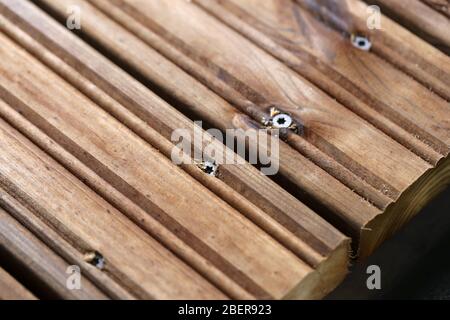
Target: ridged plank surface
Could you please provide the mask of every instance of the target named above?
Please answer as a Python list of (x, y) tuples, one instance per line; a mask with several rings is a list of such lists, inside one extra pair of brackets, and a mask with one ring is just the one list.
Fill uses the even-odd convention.
[[(427, 0), (412, 3), (429, 14), (418, 17), (410, 10), (399, 12), (400, 2), (379, 1), (397, 22), (382, 15), (382, 30), (367, 30), (367, 5), (359, 0), (264, 0), (170, 0), (38, 0), (32, 1), (0, 0), (0, 214), (0, 266), (17, 267), (12, 275), (0, 269), (0, 288), (11, 288), (11, 294), (0, 297), (126, 299), (240, 299), (323, 298), (344, 278), (350, 258), (367, 256), (408, 221), (450, 182), (450, 105), (450, 58), (433, 46), (445, 47), (446, 34), (429, 27), (448, 23), (443, 6)], [(300, 130), (281, 132), (278, 174), (268, 178), (257, 169), (226, 148), (225, 159), (240, 159), (239, 164), (220, 164), (216, 177), (201, 171), (191, 153), (177, 155), (192, 164), (175, 165), (171, 160), (176, 142), (171, 140), (173, 131), (184, 128), (193, 138), (206, 137), (201, 144), (189, 143), (192, 150), (203, 151), (224, 146), (193, 122), (201, 119), (207, 128), (252, 130), (265, 129), (273, 107), (292, 116)], [(68, 265), (80, 266), (86, 286), (79, 292), (64, 287)], [(80, 8), (82, 29), (76, 32), (67, 31), (68, 7)], [(351, 46), (351, 35), (366, 35), (373, 45), (368, 53)], [(250, 151), (267, 148), (251, 137)], [(354, 251), (350, 253), (347, 235), (351, 237)], [(211, 159), (221, 161), (216, 153)]]

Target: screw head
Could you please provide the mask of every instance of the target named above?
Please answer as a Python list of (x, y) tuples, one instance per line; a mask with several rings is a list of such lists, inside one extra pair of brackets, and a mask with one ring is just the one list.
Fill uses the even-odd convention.
[(217, 174), (218, 165), (214, 162), (209, 161), (205, 161), (199, 165), (200, 169), (204, 172), (209, 175), (214, 176)]
[(372, 45), (371, 41), (366, 37), (360, 36), (352, 36), (352, 37), (351, 41), (353, 46), (359, 49), (364, 51), (368, 51), (371, 49)]
[(276, 115), (275, 115), (272, 120), (272, 125), (274, 128), (278, 128), (280, 129), (285, 128), (289, 128), (293, 123), (292, 117), (286, 114), (281, 113)]

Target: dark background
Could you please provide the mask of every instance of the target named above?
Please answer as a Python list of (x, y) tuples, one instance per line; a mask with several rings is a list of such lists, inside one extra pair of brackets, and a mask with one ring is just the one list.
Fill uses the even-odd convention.
[[(441, 299), (450, 300), (450, 188), (448, 188), (436, 198), (396, 235), (387, 241), (367, 260), (356, 263), (351, 267), (349, 276), (333, 293), (329, 295), (327, 299)], [(367, 290), (366, 281), (369, 276), (366, 272), (368, 265), (378, 265), (381, 270), (381, 290)]]

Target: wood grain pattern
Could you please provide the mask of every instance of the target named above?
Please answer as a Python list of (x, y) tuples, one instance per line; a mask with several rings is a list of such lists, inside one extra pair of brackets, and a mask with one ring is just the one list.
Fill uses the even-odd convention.
[[(210, 86), (214, 90), (220, 93), (240, 108), (244, 112), (249, 112), (253, 117), (256, 112), (254, 110), (259, 108), (256, 104), (261, 98), (255, 97), (248, 93), (248, 87), (242, 88), (242, 82), (237, 83), (229, 79), (230, 76), (215, 77), (216, 72), (220, 72), (220, 74), (235, 72), (234, 79), (246, 79), (247, 83), (250, 83), (259, 90), (250, 90), (256, 92), (260, 94), (265, 91), (259, 87), (256, 81), (261, 78), (265, 78), (264, 87), (266, 90), (269, 101), (277, 101), (273, 103), (263, 102), (262, 105), (281, 105), (286, 106), (291, 103), (291, 109), (286, 109), (291, 112), (294, 107), (291, 101), (284, 99), (277, 94), (280, 88), (278, 82), (287, 84), (282, 86), (283, 89), (291, 87), (289, 94), (296, 95), (294, 88), (290, 82), (280, 80), (287, 74), (291, 74), (288, 69), (284, 68), (274, 60), (270, 58), (241, 38), (221, 26), (190, 4), (180, 4), (177, 17), (174, 12), (167, 9), (165, 5), (158, 1), (145, 3), (129, 2), (115, 2), (131, 16), (141, 22), (140, 32), (137, 25), (131, 23), (131, 19), (125, 19), (122, 11), (120, 21), (147, 42), (168, 57), (185, 69), (194, 75), (206, 85)], [(379, 176), (374, 174), (369, 170), (359, 167), (357, 161), (348, 161), (353, 158), (349, 154), (346, 158), (341, 153), (337, 154), (335, 153), (327, 153), (333, 160), (341, 165), (344, 165), (354, 173), (359, 173), (359, 177), (372, 183), (372, 186), (377, 186), (380, 191), (384, 192), (394, 200), (398, 199), (401, 192), (397, 190), (393, 191), (392, 189), (400, 189), (378, 182), (381, 180)], [(326, 154), (327, 152), (338, 150), (342, 152), (342, 146), (338, 144), (334, 134), (323, 135), (323, 140), (315, 137), (314, 127), (311, 129), (304, 117), (299, 117), (304, 124), (307, 132), (306, 136), (314, 147), (316, 147)], [(317, 116), (317, 121), (313, 116), (306, 112), (309, 121), (316, 123), (322, 123), (326, 122), (325, 118), (330, 114), (337, 116), (337, 113), (347, 115), (353, 119), (353, 114), (352, 116), (339, 108), (335, 112), (328, 102), (322, 102), (321, 107), (324, 111)], [(149, 12), (162, 12), (157, 15), (159, 20), (159, 25), (155, 26), (154, 17), (142, 16), (141, 12), (132, 9), (133, 6), (147, 8)], [(186, 50), (187, 43), (181, 43), (179, 39), (174, 40), (174, 36), (169, 36), (162, 31), (162, 21), (164, 21), (164, 28), (172, 27), (178, 29), (173, 29), (170, 34), (184, 34), (183, 41), (189, 42), (189, 48)], [(118, 10), (115, 14), (113, 9), (105, 3), (100, 1), (94, 1), (95, 4), (119, 20)], [(386, 140), (383, 135), (378, 135), (382, 138), (369, 138), (372, 149), (376, 154), (378, 150), (373, 141), (382, 140), (380, 149), (390, 148), (386, 146)], [(417, 176), (403, 186), (407, 186), (411, 184), (426, 171), (428, 166), (422, 161), (423, 167), (416, 172)], [(240, 45), (234, 45), (244, 50), (235, 51), (231, 52), (227, 45), (231, 38)], [(406, 158), (420, 162), (414, 155), (409, 153), (396, 161), (403, 164)], [(201, 27), (202, 23), (218, 29), (208, 29), (213, 32), (208, 34)], [(405, 179), (404, 168), (397, 172), (397, 176), (400, 181)], [(262, 68), (258, 67), (254, 61), (261, 59), (267, 64)], [(216, 60), (220, 62), (222, 69), (215, 71), (215, 66)], [(227, 35), (222, 38), (215, 38), (210, 35), (221, 34)], [(326, 142), (339, 145), (330, 150), (330, 145), (325, 145)], [(390, 172), (390, 183), (395, 183), (396, 178), (392, 179), (394, 173)], [(282, 75), (277, 72), (277, 68), (287, 71)], [(444, 150), (448, 148), (445, 143), (439, 143)], [(348, 132), (356, 132), (359, 130), (347, 128)], [(401, 154), (394, 150), (389, 156)], [(248, 94), (244, 98), (241, 92), (235, 93), (240, 90)], [(207, 63), (208, 59), (205, 55), (211, 56), (213, 60)], [(337, 172), (331, 172), (336, 177), (342, 176)], [(171, 25), (168, 21), (175, 16), (174, 21)], [(187, 16), (195, 17), (191, 23)], [(443, 156), (441, 155), (435, 159), (436, 163)], [(385, 165), (388, 158), (384, 156), (383, 162)], [(184, 27), (177, 21), (184, 21), (185, 25)], [(259, 78), (251, 78), (256, 74), (260, 74)], [(327, 129), (332, 130), (337, 130), (330, 125)], [(351, 121), (345, 121), (346, 125), (351, 125)], [(146, 26), (147, 30), (143, 31), (141, 26)], [(279, 78), (273, 79), (273, 74), (276, 74)], [(273, 81), (273, 85), (268, 90), (270, 82)], [(384, 203), (386, 209), (390, 202)], [(365, 148), (364, 154), (367, 155), (367, 148)], [(304, 148), (311, 150), (312, 148), (308, 146)], [(319, 158), (315, 164), (320, 164)], [(366, 161), (365, 166), (371, 166)], [(269, 74), (267, 70), (274, 70)], [(253, 99), (249, 106), (249, 99)], [(316, 103), (314, 111), (318, 108)], [(214, 46), (208, 45), (214, 42)], [(274, 99), (280, 99), (281, 103)], [(398, 146), (394, 142), (392, 146)], [(289, 154), (289, 152), (283, 152), (283, 154)], [(374, 167), (382, 168), (374, 164)], [(241, 57), (238, 59), (234, 58), (237, 56)], [(293, 75), (294, 80), (298, 78)], [(199, 52), (197, 57), (196, 55), (197, 50)], [(230, 52), (229, 55), (223, 53)], [(300, 102), (303, 106), (305, 102)], [(360, 139), (362, 141), (368, 137)], [(361, 223), (359, 228), (365, 223)], [(161, 42), (162, 37), (165, 41)], [(246, 56), (241, 55), (245, 52)], [(327, 100), (324, 95), (323, 99)], [(334, 102), (333, 107), (337, 104)], [(201, 33), (201, 37), (197, 36)], [(227, 57), (229, 59), (224, 62)], [(294, 137), (299, 141), (298, 137)], [(303, 189), (305, 185), (301, 185)], [(367, 130), (363, 133), (366, 134)]]
[[(250, 199), (258, 208), (243, 200), (242, 196), (238, 197), (234, 191), (216, 179), (207, 178), (196, 168), (183, 168), (217, 193), (297, 254), (309, 264), (315, 267), (322, 263), (321, 269), (325, 269), (326, 264), (333, 271), (329, 272), (329, 280), (321, 280), (320, 286), (333, 287), (342, 276), (342, 271), (334, 272), (346, 268), (346, 239), (308, 209), (270, 180), (260, 175), (258, 171), (250, 166), (245, 164), (240, 166), (222, 166), (220, 177), (227, 183)], [(167, 106), (141, 86), (124, 74), (105, 62), (94, 71), (103, 77), (104, 70), (117, 74), (117, 79), (124, 78), (128, 80), (113, 83), (109, 76), (106, 88), (113, 85), (115, 90), (106, 89), (112, 93), (123, 92), (120, 101), (132, 110), (136, 110), (136, 105), (130, 105), (130, 101), (135, 100), (141, 110), (138, 114), (153, 125), (157, 124), (154, 117), (170, 129), (161, 131), (169, 139), (171, 130), (180, 127), (189, 129), (192, 123)], [(130, 127), (143, 138), (155, 146), (164, 154), (170, 153), (170, 149), (164, 139), (135, 117), (103, 94), (99, 94), (99, 90), (92, 90), (93, 84), (86, 86), (81, 79), (73, 76), (74, 72), (60, 64), (56, 64), (54, 58), (49, 59), (49, 54), (35, 48), (31, 50), (59, 73), (63, 75), (84, 92)], [(76, 46), (86, 54), (74, 56), (74, 60), (81, 57), (85, 61), (104, 61), (99, 55), (92, 56), (92, 51), (88, 50), (77, 41), (67, 42), (67, 38), (64, 32), (59, 34), (55, 32), (52, 36), (56, 40), (58, 35), (60, 44), (69, 47)], [(202, 88), (201, 84), (196, 86), (191, 78), (185, 76), (185, 80), (194, 85), (194, 88)], [(270, 215), (283, 224), (282, 228), (270, 220)], [(148, 107), (155, 103), (157, 108), (152, 109), (152, 114), (149, 118)], [(88, 68), (83, 72), (87, 77), (92, 78), (92, 74)], [(139, 92), (140, 100), (131, 94), (127, 92)], [(67, 51), (63, 58), (67, 61), (67, 53), (73, 51)], [(201, 99), (215, 96), (210, 93), (205, 97)], [(294, 233), (298, 238), (294, 239), (290, 232)], [(335, 257), (330, 253), (338, 251)], [(262, 208), (269, 216), (261, 212)], [(325, 292), (331, 288), (323, 288)], [(42, 41), (46, 46), (49, 42)], [(24, 42), (23, 35), (19, 37)], [(44, 26), (43, 30), (50, 30)], [(216, 101), (221, 101), (217, 96)]]
[[(349, 167), (363, 179), (389, 196), (394, 197), (414, 179), (419, 178), (414, 171), (427, 169), (427, 165), (419, 159), (409, 154), (407, 150), (380, 133), (320, 91), (315, 88), (308, 82), (252, 44), (223, 26), (193, 5), (182, 1), (171, 10), (170, 5), (157, 1), (114, 1), (122, 4), (125, 10), (131, 10), (133, 15), (148, 24), (159, 23), (158, 27), (170, 28), (169, 33), (179, 35), (175, 40), (171, 38), (172, 44), (178, 42), (172, 50), (184, 50), (184, 59), (176, 61), (180, 64), (188, 58), (196, 64), (196, 75), (208, 73), (221, 73), (210, 86), (220, 82), (249, 100), (263, 113), (271, 106), (275, 105), (296, 117), (305, 127), (305, 139), (344, 166)], [(372, 168), (367, 162), (362, 166), (362, 154), (366, 155), (374, 164)], [(392, 180), (392, 176), (398, 175), (400, 162), (402, 163), (402, 176)], [(377, 162), (393, 161), (382, 169)], [(331, 124), (331, 120), (341, 119), (339, 127)], [(235, 99), (234, 103), (244, 109), (248, 107)], [(202, 28), (203, 23), (211, 27), (209, 31)], [(212, 36), (216, 33), (225, 35), (219, 38)], [(372, 147), (367, 148), (367, 141), (371, 141)], [(399, 159), (393, 159), (392, 153), (398, 155)], [(404, 168), (404, 160), (411, 162)], [(145, 14), (148, 12), (158, 13), (151, 16)], [(147, 9), (138, 13), (138, 7)], [(357, 129), (365, 126), (364, 132)], [(234, 44), (230, 49), (229, 42)], [(352, 136), (347, 136), (350, 131)]]
[[(347, 8), (352, 18), (352, 29), (339, 29), (339, 31), (350, 33), (354, 30), (371, 38), (372, 46), (372, 51), (384, 59), (390, 62), (400, 69), (420, 82), (426, 87), (440, 95), (448, 101), (450, 101), (450, 65), (448, 62), (448, 56), (438, 50), (406, 29), (402, 27), (395, 21), (383, 15), (382, 18), (382, 28), (379, 30), (367, 30), (368, 6), (360, 0), (346, 0)], [(301, 6), (320, 16), (327, 21), (339, 20), (334, 13), (323, 8), (317, 7), (314, 0), (296, 0)], [(346, 24), (341, 24), (342, 27), (346, 27)]]
[[(375, 0), (370, 3), (379, 5), (383, 13), (398, 21), (407, 28), (447, 54), (450, 54), (450, 34), (448, 31), (450, 28), (450, 20), (435, 11), (419, 0), (402, 1), (396, 0)], [(447, 8), (444, 6), (440, 6), (440, 8)]]
[[(323, 89), (339, 99), (351, 110), (377, 127), (434, 165), (447, 156), (448, 152), (450, 127), (448, 123), (450, 111), (449, 104), (374, 54), (355, 49), (346, 38), (322, 24), (311, 15), (291, 1), (266, 1), (262, 4), (253, 0), (235, 1), (211, 1), (195, 0), (199, 5), (232, 28), (243, 34), (280, 59)], [(401, 202), (411, 201), (405, 195), (397, 199), (396, 206), (401, 207)], [(402, 212), (386, 211), (391, 214), (402, 216)], [(387, 231), (389, 227), (384, 226), (379, 229)]]
[[(176, 167), (154, 150), (133, 135), (111, 117), (60, 81), (29, 61), (31, 68), (9, 75), (9, 71), (2, 68), (3, 75), (10, 80), (2, 83), (2, 87), (10, 93), (14, 92), (14, 98), (4, 91), (4, 97), (18, 110), (31, 119), (84, 162), (151, 214), (158, 214), (160, 220), (166, 224), (170, 221), (173, 232), (186, 241), (229, 275), (247, 286), (255, 295), (281, 297), (288, 294), (292, 289), (292, 283), (297, 283), (312, 270), (264, 234), (217, 199), (211, 196), (210, 192), (191, 180)], [(53, 94), (45, 97), (45, 106), (34, 98), (37, 91), (50, 85), (51, 92), (56, 92), (56, 82), (61, 94)], [(11, 57), (15, 56), (27, 60), (26, 56), (10, 47)], [(243, 274), (232, 274), (233, 266), (239, 266)], [(28, 84), (17, 78), (22, 74), (28, 74)], [(105, 147), (107, 139), (114, 139), (115, 145)], [(200, 213), (195, 219), (186, 213), (191, 211)], [(176, 203), (170, 190), (178, 190)], [(259, 260), (252, 256), (253, 251), (259, 253)], [(252, 268), (253, 273), (245, 274), (246, 268)], [(282, 275), (279, 279), (273, 278), (273, 273)], [(45, 72), (47, 80), (38, 77)], [(68, 108), (60, 108), (64, 100)], [(36, 87), (35, 83), (42, 83), (43, 88)], [(189, 195), (189, 199), (182, 200), (184, 194)], [(212, 249), (220, 243), (221, 249)], [(120, 168), (120, 175), (113, 174)], [(144, 168), (153, 168), (151, 173)], [(83, 133), (79, 132), (82, 123)], [(274, 254), (280, 255), (274, 260)], [(47, 119), (49, 124), (40, 119)], [(88, 135), (88, 128), (93, 131)], [(244, 240), (251, 237), (252, 241)], [(157, 192), (146, 191), (150, 189)]]
[(450, 18), (450, 1), (448, 0), (423, 0), (421, 1), (428, 5), (432, 8), (438, 11), (443, 14), (449, 18)]
[[(87, 279), (110, 298), (113, 299), (132, 300), (137, 298), (112, 278), (101, 270), (86, 261), (84, 255), (75, 247), (65, 239), (65, 238), (33, 212), (22, 204), (15, 198), (8, 193), (2, 188), (0, 188), (0, 206), (12, 217), (31, 232), (33, 235), (66, 261), (72, 265), (79, 266), (82, 273), (83, 277)], [(32, 128), (32, 124), (27, 123), (27, 127)], [(0, 103), (2, 107), (7, 106), (3, 103)], [(8, 110), (12, 110), (8, 105)]]
[[(105, 257), (106, 263), (105, 270), (126, 285), (141, 293), (142, 297), (190, 297), (194, 298), (215, 296), (223, 299), (223, 295), (157, 243), (128, 221), (118, 212), (80, 182), (75, 179), (56, 163), (5, 123), (1, 120), (2, 151), (1, 185), (4, 189), (13, 194), (55, 228), (83, 253), (97, 251)], [(183, 281), (177, 280), (181, 276)]]
[[(353, 111), (434, 165), (449, 152), (449, 124), (445, 121), (450, 110), (450, 105), (403, 73), (374, 54), (365, 52), (353, 47), (349, 40), (319, 22), (311, 15), (290, 1), (265, 1), (263, 5), (257, 5), (257, 1), (207, 1), (201, 0), (196, 2), (232, 27), (250, 38), (323, 89), (340, 100)], [(309, 35), (314, 34), (314, 38)]]
[[(0, 199), (0, 267), (0, 288), (11, 288), (11, 295), (26, 298), (105, 299), (312, 299), (325, 297), (345, 276), (350, 257), (364, 258), (411, 219), (419, 210), (450, 183), (450, 70), (449, 57), (441, 52), (447, 40), (447, 33), (432, 28), (448, 23), (445, 10), (428, 0), (414, 0), (413, 7), (428, 13), (419, 17), (409, 8), (400, 12), (404, 3), (378, 1), (393, 20), (382, 15), (382, 30), (367, 30), (368, 5), (358, 0), (191, 0), (60, 0), (0, 1)], [(216, 128), (216, 135), (231, 129), (241, 129), (239, 138), (248, 140), (247, 151), (269, 153), (267, 146), (248, 133), (269, 127), (274, 108), (291, 115), (299, 130), (270, 131), (280, 137), (279, 155), (272, 154), (272, 163), (279, 163), (278, 174), (267, 178), (258, 169), (262, 164), (252, 165), (228, 148), (209, 157), (219, 163), (216, 176), (200, 170), (197, 155), (209, 149), (221, 150), (225, 145), (205, 129)], [(195, 154), (181, 152), (177, 156), (187, 163), (173, 164), (174, 134), (178, 128), (191, 135), (190, 147)], [(68, 290), (65, 286), (67, 266), (78, 265), (82, 273), (83, 290)], [(81, 10), (81, 30), (67, 31), (68, 8), (76, 6)], [(353, 47), (349, 37), (355, 35), (367, 36), (373, 46), (366, 52)], [(234, 160), (235, 164), (222, 164), (224, 159)], [(352, 239), (353, 252), (349, 252), (349, 235)]]
[[(67, 271), (70, 265), (50, 249), (8, 214), (5, 210), (0, 209), (0, 249), (8, 255), (8, 259), (14, 261), (14, 266), (15, 272), (21, 271), (28, 278), (39, 278), (41, 283), (33, 283), (33, 285), (41, 287), (41, 291), (45, 293), (49, 297), (67, 299), (93, 299), (95, 300), (106, 299), (106, 296), (87, 279), (81, 279), (79, 290), (69, 290), (66, 285), (69, 275)], [(12, 261), (7, 262), (12, 264)]]

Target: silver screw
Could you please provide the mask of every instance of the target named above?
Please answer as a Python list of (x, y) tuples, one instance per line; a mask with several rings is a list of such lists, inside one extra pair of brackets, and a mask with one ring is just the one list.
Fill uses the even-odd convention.
[(293, 123), (292, 117), (286, 114), (281, 113), (276, 115), (275, 115), (272, 120), (272, 125), (274, 128), (278, 128), (280, 129), (285, 128), (289, 128)]
[(218, 166), (216, 163), (209, 161), (205, 161), (199, 164), (199, 168), (207, 174), (212, 176), (216, 176), (217, 172)]
[(352, 36), (351, 41), (353, 46), (359, 49), (364, 51), (368, 51), (371, 49), (372, 45), (371, 41), (366, 37), (360, 36)]

